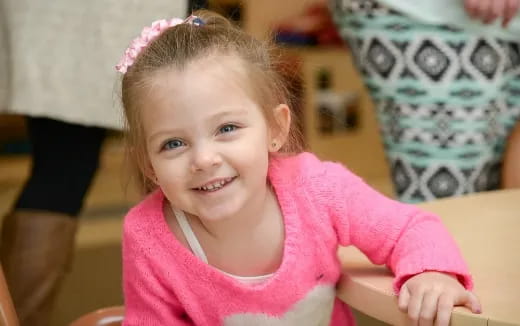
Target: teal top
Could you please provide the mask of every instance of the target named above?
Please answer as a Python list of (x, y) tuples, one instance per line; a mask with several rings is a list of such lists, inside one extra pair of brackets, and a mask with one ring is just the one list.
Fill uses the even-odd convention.
[(377, 0), (381, 3), (395, 10), (426, 23), (437, 24), (445, 24), (449, 25), (477, 33), (477, 34), (496, 37), (512, 41), (520, 41), (520, 18), (518, 14), (510, 23), (506, 29), (501, 26), (502, 21), (498, 19), (495, 23), (487, 25), (473, 19), (465, 12), (463, 0)]

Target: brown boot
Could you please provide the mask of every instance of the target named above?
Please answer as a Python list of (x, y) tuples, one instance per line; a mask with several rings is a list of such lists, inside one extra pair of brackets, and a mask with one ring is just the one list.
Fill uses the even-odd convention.
[(67, 215), (34, 210), (18, 210), (6, 216), (3, 222), (0, 252), (0, 258), (5, 274), (7, 283), (20, 321), (20, 326), (48, 326), (55, 298), (64, 276), (70, 266), (74, 249), (74, 241), (77, 225), (77, 220)]

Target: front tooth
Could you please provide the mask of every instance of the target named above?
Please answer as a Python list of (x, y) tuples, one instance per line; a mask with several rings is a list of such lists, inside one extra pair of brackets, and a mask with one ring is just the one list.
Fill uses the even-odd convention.
[(230, 179), (226, 179), (207, 186), (200, 187), (200, 188), (198, 189), (207, 191), (210, 190), (217, 189), (223, 187), (226, 183), (230, 181)]

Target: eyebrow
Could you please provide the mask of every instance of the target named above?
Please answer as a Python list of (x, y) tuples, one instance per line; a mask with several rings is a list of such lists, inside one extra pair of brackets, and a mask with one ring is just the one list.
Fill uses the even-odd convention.
[[(230, 109), (223, 111), (217, 113), (209, 117), (207, 120), (212, 122), (217, 121), (223, 118), (224, 117), (232, 115), (237, 115), (244, 116), (248, 114), (248, 110), (247, 110), (243, 108), (239, 108), (237, 109)], [(148, 136), (147, 142), (151, 142), (154, 139), (164, 134), (170, 134), (177, 131), (179, 129), (165, 129), (160, 131), (156, 132), (149, 137)]]
[(249, 111), (243, 108), (238, 108), (236, 109), (229, 109), (225, 111), (220, 112), (213, 115), (208, 118), (208, 121), (215, 121), (227, 116), (232, 115), (247, 115)]

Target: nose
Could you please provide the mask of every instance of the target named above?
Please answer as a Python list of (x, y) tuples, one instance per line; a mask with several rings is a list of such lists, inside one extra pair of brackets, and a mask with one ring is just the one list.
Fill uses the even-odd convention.
[(207, 171), (215, 167), (219, 166), (222, 162), (222, 158), (220, 154), (216, 148), (210, 144), (199, 144), (199, 145), (192, 147), (192, 154), (191, 169), (192, 173)]

